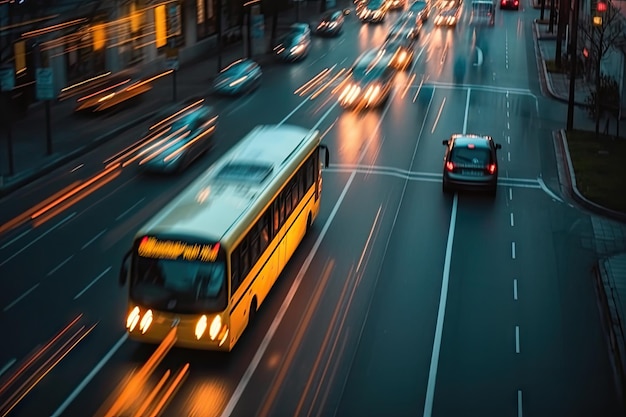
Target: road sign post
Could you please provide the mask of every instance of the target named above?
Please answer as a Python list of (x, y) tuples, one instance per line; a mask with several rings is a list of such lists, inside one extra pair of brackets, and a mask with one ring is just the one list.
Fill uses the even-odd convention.
[(46, 151), (47, 155), (51, 155), (53, 151), (51, 127), (51, 121), (50, 100), (55, 99), (53, 72), (51, 68), (36, 68), (36, 95), (38, 100), (43, 100), (45, 105), (46, 125)]
[(177, 98), (177, 72), (179, 68), (179, 62), (178, 47), (171, 47), (166, 49), (166, 60), (165, 62), (168, 69), (172, 70), (172, 78), (173, 86), (172, 84), (173, 98), (174, 103)]
[[(2, 68), (0, 71), (0, 100), (5, 108), (2, 108), (0, 116), (0, 120), (6, 118), (6, 126), (9, 175), (14, 175), (14, 162), (12, 136), (12, 109), (10, 92), (13, 90), (15, 84), (15, 80), (13, 68)], [(3, 180), (3, 176), (0, 169), (0, 186)]]

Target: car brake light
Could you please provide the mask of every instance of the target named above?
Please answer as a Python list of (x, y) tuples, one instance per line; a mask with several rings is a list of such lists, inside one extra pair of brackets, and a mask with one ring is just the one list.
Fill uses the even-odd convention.
[(514, 4), (516, 7), (519, 3), (519, 1), (517, 0), (515, 0), (514, 3)]
[(455, 166), (453, 162), (449, 161), (446, 164), (446, 170), (450, 172), (452, 172), (454, 170)]
[(506, 0), (502, 0), (501, 4), (504, 5), (506, 5)]
[(494, 174), (496, 169), (496, 165), (492, 163), (488, 165), (487, 170), (489, 174)]

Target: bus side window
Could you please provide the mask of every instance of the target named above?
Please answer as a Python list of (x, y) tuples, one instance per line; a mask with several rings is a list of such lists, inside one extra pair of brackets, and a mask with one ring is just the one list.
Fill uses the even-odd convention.
[(266, 212), (260, 219), (257, 227), (258, 227), (260, 239), (260, 248), (261, 252), (265, 250), (269, 244), (269, 233), (268, 216)]
[(274, 203), (272, 207), (273, 217), (273, 238), (277, 235), (280, 228), (279, 211), (279, 207), (278, 198)]
[(238, 246), (233, 252), (231, 256), (231, 296), (235, 293), (239, 286), (241, 282), (240, 265), (240, 251)]

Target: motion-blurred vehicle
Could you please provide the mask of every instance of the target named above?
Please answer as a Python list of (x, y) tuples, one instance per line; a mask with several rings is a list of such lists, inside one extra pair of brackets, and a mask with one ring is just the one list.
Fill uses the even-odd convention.
[(345, 18), (344, 19), (345, 12), (340, 10), (336, 10), (332, 11), (329, 11), (323, 14), (316, 28), (315, 33), (322, 36), (336, 36), (341, 33)]
[(429, 20), (431, 6), (430, 3), (431, 0), (416, 0), (410, 4), (408, 9), (407, 14), (414, 17), (422, 22)]
[(241, 59), (232, 63), (220, 71), (213, 84), (213, 88), (216, 93), (226, 95), (237, 95), (244, 94), (251, 91), (259, 86), (262, 78), (262, 71), (260, 66), (254, 61), (250, 59)]
[(493, 26), (495, 23), (495, 8), (494, 3), (490, 0), (472, 0), (471, 4), (470, 25), (477, 26)]
[(80, 96), (76, 101), (76, 106), (74, 111), (81, 114), (90, 113), (95, 113), (116, 110), (133, 103), (142, 95), (152, 89), (152, 78), (133, 80), (130, 77), (110, 85), (105, 86), (95, 91)]
[(405, 70), (410, 66), (413, 61), (414, 51), (414, 42), (413, 38), (402, 36), (398, 36), (387, 40), (381, 48), (392, 55), (389, 65), (398, 70)]
[(387, 35), (386, 40), (399, 37), (408, 38), (414, 41), (419, 37), (420, 31), (422, 26), (421, 22), (416, 24), (415, 20), (410, 17), (406, 18), (400, 18), (390, 29)]
[(498, 174), (498, 167), (497, 150), (501, 149), (501, 145), (494, 142), (491, 136), (470, 134), (453, 134), (449, 139), (441, 141), (446, 147), (444, 158), (443, 177), (443, 191), (448, 192), (454, 189), (485, 190), (492, 194), (496, 194)]
[(402, 9), (406, 6), (407, 2), (407, 0), (388, 0), (389, 2), (389, 9), (391, 10), (395, 10)]
[(435, 26), (447, 26), (452, 27), (457, 25), (459, 19), (460, 13), (460, 7), (452, 7), (440, 11), (438, 15), (435, 17), (434, 22)]
[(308, 55), (311, 44), (311, 32), (309, 27), (307, 24), (297, 23), (292, 25), (290, 31), (281, 37), (273, 50), (276, 56), (283, 61), (291, 62), (303, 59)]
[(393, 55), (383, 49), (372, 49), (358, 57), (351, 69), (348, 77), (345, 81), (338, 100), (340, 104), (343, 108), (364, 109), (377, 107), (383, 104), (388, 98), (392, 88), (394, 76), (396, 71), (391, 64), (391, 60)]
[(363, 3), (361, 7), (357, 9), (357, 15), (360, 21), (364, 23), (379, 23), (383, 22), (386, 16), (388, 9), (388, 4), (386, 0), (368, 0)]
[(508, 9), (519, 10), (519, 0), (501, 0), (500, 3), (500, 9)]
[(183, 105), (172, 108), (170, 112), (163, 114), (163, 118), (151, 126), (147, 135), (142, 141), (143, 145), (137, 160), (141, 171), (152, 173), (176, 173), (181, 171), (210, 149), (212, 145), (212, 140), (217, 124), (218, 116), (212, 107), (208, 106), (203, 98), (187, 100)]

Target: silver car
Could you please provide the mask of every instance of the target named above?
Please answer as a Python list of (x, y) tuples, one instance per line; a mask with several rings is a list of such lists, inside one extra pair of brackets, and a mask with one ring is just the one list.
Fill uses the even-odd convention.
[(305, 24), (297, 23), (292, 25), (290, 31), (281, 37), (277, 44), (273, 49), (276, 56), (283, 61), (291, 62), (303, 59), (308, 55), (311, 45), (311, 32), (309, 26)]
[(237, 95), (244, 94), (251, 91), (260, 85), (262, 74), (261, 68), (255, 61), (248, 59), (242, 59), (234, 62), (222, 70), (215, 79), (213, 83), (213, 89), (216, 93), (226, 95)]
[(212, 108), (204, 103), (203, 98), (192, 103), (186, 102), (151, 127), (138, 154), (139, 169), (145, 172), (164, 173), (176, 173), (181, 171), (210, 149), (212, 145), (212, 138), (216, 129), (218, 116)]

